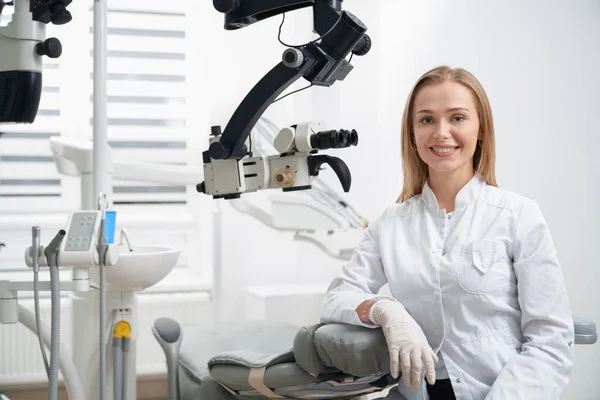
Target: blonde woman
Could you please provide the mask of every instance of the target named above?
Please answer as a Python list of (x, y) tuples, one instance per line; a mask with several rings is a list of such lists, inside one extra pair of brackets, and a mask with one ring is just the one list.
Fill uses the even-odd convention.
[[(484, 89), (475, 77), (464, 69), (442, 66), (426, 72), (414, 85), (404, 109), (401, 137), (404, 185), (397, 203), (387, 209), (367, 229), (363, 239), (341, 274), (330, 286), (323, 304), (322, 323), (336, 322), (382, 328), (389, 348), (391, 373), (395, 377), (402, 374), (397, 391), (389, 398), (483, 400), (556, 400), (569, 381), (574, 357), (574, 333), (573, 320), (561, 269), (549, 229), (537, 203), (533, 200), (497, 187), (495, 175), (495, 141), (491, 108)], [(378, 294), (385, 284), (389, 285), (390, 296)]]

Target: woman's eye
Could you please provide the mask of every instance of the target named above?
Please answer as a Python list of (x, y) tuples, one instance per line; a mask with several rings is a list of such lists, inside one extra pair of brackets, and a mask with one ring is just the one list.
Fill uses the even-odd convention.
[(453, 120), (457, 122), (461, 122), (464, 121), (464, 117), (462, 116), (457, 116), (453, 117)]
[(421, 119), (421, 123), (425, 124), (429, 124), (433, 122), (433, 119), (430, 117), (425, 117)]

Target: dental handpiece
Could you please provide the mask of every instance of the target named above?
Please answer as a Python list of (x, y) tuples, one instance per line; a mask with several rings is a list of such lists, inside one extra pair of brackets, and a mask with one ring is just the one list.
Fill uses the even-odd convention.
[(39, 265), (40, 243), (40, 226), (32, 226), (32, 247), (31, 251), (32, 265), (34, 272), (39, 272)]
[(106, 219), (105, 218), (107, 206), (107, 197), (106, 193), (100, 193), (98, 197), (98, 206), (97, 210), (102, 212), (102, 220)]

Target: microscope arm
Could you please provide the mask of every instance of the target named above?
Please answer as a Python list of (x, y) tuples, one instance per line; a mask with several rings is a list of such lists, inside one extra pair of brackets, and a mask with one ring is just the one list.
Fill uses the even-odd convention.
[[(205, 180), (196, 185), (197, 191), (211, 196), (230, 200), (238, 198), (245, 193), (268, 189), (281, 189), (286, 192), (311, 189), (311, 179), (318, 175), (322, 164), (330, 165), (347, 193), (350, 189), (351, 181), (350, 171), (343, 161), (335, 157), (314, 155), (320, 150), (348, 147), (357, 143), (356, 131), (321, 131), (317, 125), (295, 124), (290, 127), (288, 133), (311, 131), (310, 140), (290, 146), (284, 146), (279, 155), (264, 157), (253, 157), (252, 152), (246, 145), (252, 130), (266, 110), (282, 92), (300, 78), (306, 79), (310, 84), (327, 87), (346, 77), (353, 67), (346, 58), (350, 54), (361, 56), (367, 54), (370, 49), (370, 38), (366, 35), (367, 27), (351, 13), (342, 10), (342, 0), (213, 0), (216, 10), (225, 13), (225, 30), (235, 30), (270, 17), (313, 5), (314, 30), (320, 37), (302, 45), (289, 45), (283, 54), (282, 60), (263, 77), (244, 98), (237, 108), (223, 131), (219, 125), (212, 126), (208, 149), (202, 154)], [(290, 136), (284, 132), (281, 139), (286, 143)], [(350, 133), (352, 140), (346, 140)]]
[(276, 66), (251, 90), (238, 107), (221, 135), (219, 131), (212, 134), (220, 135), (219, 141), (214, 141), (203, 155), (203, 163), (209, 163), (211, 158), (217, 160), (233, 158), (240, 159), (247, 155), (245, 143), (257, 121), (277, 96), (302, 76), (314, 85), (330, 86), (337, 80), (343, 80), (352, 68), (345, 58), (352, 52), (361, 55), (366, 54), (364, 41), (367, 28), (361, 21), (349, 12), (341, 10), (341, 2), (329, 0), (268, 0), (259, 2), (254, 0), (214, 0), (215, 9), (225, 13), (225, 29), (231, 30), (238, 29), (258, 21), (293, 10), (313, 5), (315, 31), (321, 36), (320, 41), (313, 41), (301, 46), (290, 48), (284, 52), (282, 61)]
[[(277, 65), (263, 77), (253, 89), (246, 96), (234, 113), (221, 136), (219, 141), (211, 144), (208, 150), (203, 153), (203, 163), (209, 163), (211, 158), (215, 159), (242, 158), (247, 154), (246, 141), (256, 123), (273, 101), (287, 88), (306, 73), (314, 64), (314, 60), (308, 60), (300, 66), (287, 66), (282, 62)], [(213, 134), (220, 134), (220, 132), (213, 132)]]
[(286, 12), (288, 12), (316, 5), (314, 0), (267, 0), (257, 1), (223, 0), (213, 0), (213, 4), (216, 10), (225, 14), (225, 22), (224, 29), (231, 30), (239, 29), (268, 18)]
[[(367, 29), (358, 19), (344, 10), (333, 23), (328, 31), (321, 33), (324, 37), (321, 44), (315, 42), (296, 48), (287, 49), (283, 55), (283, 60), (272, 69), (248, 94), (237, 108), (218, 141), (213, 142), (203, 156), (204, 163), (208, 163), (212, 159), (226, 159), (233, 158), (240, 159), (247, 155), (245, 143), (257, 121), (279, 94), (301, 77), (305, 78), (314, 85), (331, 86), (336, 80), (344, 78), (351, 69), (345, 58), (359, 43), (363, 38)], [(287, 11), (285, 4), (274, 10), (270, 10), (270, 17)], [(328, 8), (315, 6), (315, 19)], [(324, 4), (320, 0), (316, 4)], [(330, 7), (328, 15), (333, 11)], [(220, 135), (220, 131), (212, 134)], [(255, 4), (254, 8), (260, 7)]]

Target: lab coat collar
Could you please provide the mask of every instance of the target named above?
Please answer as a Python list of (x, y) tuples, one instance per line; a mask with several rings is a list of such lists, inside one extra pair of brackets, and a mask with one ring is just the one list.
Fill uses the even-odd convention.
[[(473, 178), (462, 187), (458, 193), (455, 202), (455, 210), (459, 210), (466, 207), (475, 202), (482, 192), (483, 188), (487, 185), (485, 179), (480, 173), (476, 173)], [(435, 195), (429, 185), (429, 181), (427, 181), (424, 186), (421, 197), (428, 209), (434, 214), (445, 215), (445, 210), (439, 208), (439, 204)]]

